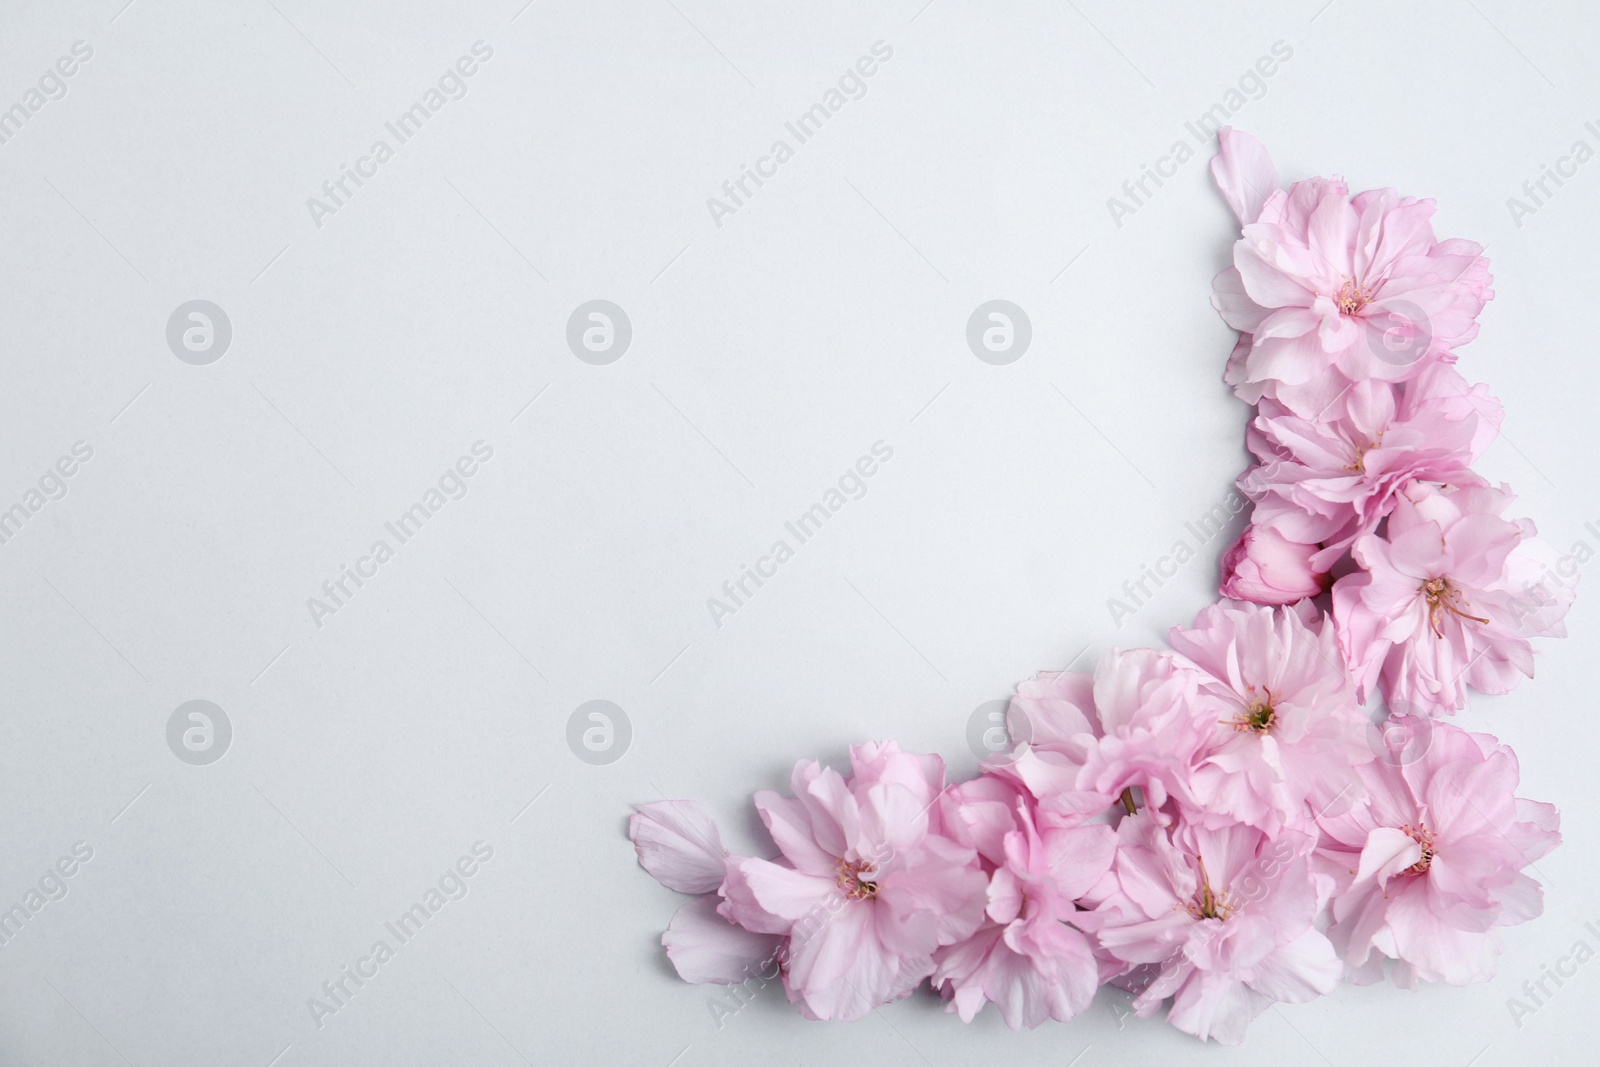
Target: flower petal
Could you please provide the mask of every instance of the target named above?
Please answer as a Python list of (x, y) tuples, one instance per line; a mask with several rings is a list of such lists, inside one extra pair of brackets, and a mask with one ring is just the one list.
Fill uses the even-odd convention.
[(715, 819), (704, 805), (692, 800), (667, 800), (638, 805), (629, 823), (629, 835), (633, 842), (641, 865), (664, 886), (682, 893), (701, 894), (714, 891), (723, 880), (726, 851), (722, 846)]
[(778, 952), (782, 937), (751, 932), (733, 923), (717, 912), (717, 898), (707, 895), (689, 901), (676, 912), (662, 940), (668, 956), (680, 976), (687, 982), (726, 984), (775, 979), (778, 975)]

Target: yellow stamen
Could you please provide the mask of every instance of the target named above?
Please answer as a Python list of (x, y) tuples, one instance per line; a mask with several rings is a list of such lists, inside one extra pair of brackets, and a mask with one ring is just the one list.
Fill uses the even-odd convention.
[(864, 861), (849, 861), (841, 858), (836, 865), (836, 883), (849, 899), (865, 900), (874, 898), (878, 887), (875, 881), (871, 880), (869, 876), (876, 874), (876, 867)]
[(1373, 298), (1373, 294), (1365, 287), (1346, 276), (1341, 286), (1334, 295), (1333, 299), (1341, 314), (1348, 316), (1358, 314)]
[(1461, 618), (1487, 625), (1491, 620), (1485, 617), (1473, 615), (1462, 609), (1468, 606), (1462, 597), (1461, 591), (1452, 585), (1448, 578), (1441, 577), (1425, 580), (1420, 588), (1425, 597), (1428, 608), (1429, 625), (1437, 637), (1442, 638), (1442, 613), (1448, 612)]

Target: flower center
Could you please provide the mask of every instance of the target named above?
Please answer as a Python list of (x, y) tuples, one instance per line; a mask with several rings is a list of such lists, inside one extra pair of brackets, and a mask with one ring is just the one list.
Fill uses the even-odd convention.
[(1251, 704), (1232, 719), (1218, 720), (1223, 724), (1232, 726), (1236, 732), (1249, 732), (1257, 734), (1268, 734), (1276, 723), (1275, 699), (1268, 689), (1262, 688), (1260, 697), (1255, 695), (1256, 686), (1250, 685), (1247, 690), (1252, 696)]
[(1347, 276), (1341, 286), (1334, 295), (1333, 299), (1341, 314), (1351, 316), (1360, 312), (1374, 297), (1370, 291)]
[(1442, 617), (1445, 612), (1486, 625), (1491, 621), (1487, 618), (1473, 615), (1464, 610), (1467, 606), (1460, 590), (1445, 576), (1425, 580), (1420, 588), (1426, 600), (1430, 627), (1438, 637), (1442, 638)]
[(1419, 875), (1426, 874), (1435, 855), (1434, 843), (1435, 835), (1424, 826), (1413, 826), (1409, 824), (1400, 827), (1401, 831), (1407, 834), (1421, 846), (1421, 859), (1400, 873), (1404, 875)]
[(852, 861), (841, 859), (836, 864), (836, 883), (840, 889), (848, 898), (856, 900), (868, 900), (874, 898), (879, 886), (869, 877), (876, 874), (876, 867), (865, 861)]
[(1366, 453), (1380, 444), (1383, 435), (1380, 430), (1375, 441), (1368, 441), (1364, 438), (1354, 446), (1354, 460), (1343, 468), (1354, 473), (1365, 473), (1364, 461)]
[(1237, 906), (1226, 891), (1218, 893), (1210, 886), (1203, 859), (1196, 857), (1200, 875), (1200, 885), (1192, 899), (1188, 903), (1177, 905), (1196, 920), (1211, 919), (1225, 921), (1237, 910)]

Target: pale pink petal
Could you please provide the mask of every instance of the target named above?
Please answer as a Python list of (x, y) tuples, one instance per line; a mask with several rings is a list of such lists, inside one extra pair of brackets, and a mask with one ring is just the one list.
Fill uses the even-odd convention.
[(831, 913), (808, 933), (791, 939), (785, 980), (790, 999), (815, 1019), (848, 1021), (862, 1018), (875, 1008), (907, 994), (912, 984), (933, 971), (932, 958), (917, 963), (917, 976), (907, 983), (901, 959), (881, 945), (873, 929), (872, 907), (857, 904), (844, 906)]
[(1168, 1021), (1174, 1026), (1203, 1040), (1212, 1039), (1223, 1045), (1238, 1045), (1243, 1041), (1248, 1025), (1253, 1018), (1269, 1005), (1269, 999), (1254, 992), (1243, 982), (1224, 975), (1196, 972), (1177, 993), (1168, 1014)]
[(679, 892), (694, 894), (708, 893), (716, 889), (723, 879), (726, 850), (722, 847), (715, 819), (704, 805), (692, 800), (668, 800), (638, 805), (629, 822), (629, 834), (634, 843), (640, 864), (662, 885)]
[(754, 794), (753, 803), (763, 823), (784, 856), (798, 869), (811, 874), (826, 875), (835, 868), (836, 858), (817, 845), (807, 809), (800, 801), (783, 796), (771, 790), (759, 790)]
[(778, 951), (782, 937), (751, 932), (729, 921), (717, 912), (717, 900), (708, 894), (689, 901), (676, 912), (662, 940), (669, 958), (682, 979), (692, 983), (734, 984), (754, 979), (772, 980), (778, 977)]
[(766, 860), (754, 858), (737, 858), (729, 861), (722, 892), (726, 901), (722, 907), (725, 915), (747, 929), (765, 933), (788, 933), (797, 921), (824, 915), (836, 900), (842, 899), (833, 879), (803, 873)]
[(1225, 125), (1218, 132), (1219, 153), (1211, 162), (1212, 174), (1225, 199), (1241, 224), (1254, 223), (1260, 216), (1267, 197), (1277, 189), (1277, 172), (1265, 147), (1255, 137)]
[(1398, 828), (1380, 827), (1372, 830), (1360, 855), (1359, 866), (1355, 876), (1357, 882), (1374, 880), (1381, 888), (1390, 878), (1421, 860), (1421, 845), (1408, 834)]
[(1298, 937), (1281, 945), (1255, 965), (1250, 984), (1253, 989), (1275, 1001), (1287, 1003), (1303, 1003), (1332, 992), (1337, 988), (1343, 971), (1343, 965), (1328, 939), (1315, 929), (1307, 929)]

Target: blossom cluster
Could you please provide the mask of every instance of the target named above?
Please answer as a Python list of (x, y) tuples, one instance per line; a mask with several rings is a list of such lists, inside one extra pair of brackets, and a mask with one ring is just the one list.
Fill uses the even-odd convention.
[[(1224, 128), (1212, 172), (1243, 227), (1232, 267), (1216, 279), (1216, 307), (1241, 335), (1225, 379), (1256, 411), (1247, 440), (1257, 462), (1239, 481), (1254, 506), (1249, 527), (1225, 557), (1221, 599), (1169, 634), (1170, 649), (1111, 649), (1092, 672), (1045, 672), (1019, 685), (1006, 717), (1011, 747), (988, 758), (976, 778), (951, 784), (939, 756), (904, 753), (893, 740), (854, 746), (847, 774), (808, 760), (796, 764), (787, 795), (763, 789), (753, 803), (777, 850), (772, 858), (730, 854), (705, 806), (680, 799), (639, 805), (629, 828), (641, 865), (666, 887), (689, 895), (662, 939), (674, 968), (687, 982), (731, 984), (779, 973), (788, 998), (808, 1019), (856, 1020), (928, 983), (965, 1022), (990, 1003), (1013, 1030), (1080, 1015), (1104, 984), (1126, 991), (1138, 1016), (1157, 1016), (1198, 1037), (1233, 1045), (1267, 1005), (1306, 1002), (1350, 981), (1476, 983), (1493, 975), (1501, 928), (1539, 915), (1542, 889), (1525, 870), (1560, 841), (1555, 808), (1517, 797), (1519, 765), (1510, 747), (1444, 719), (1464, 705), (1466, 688), (1501, 694), (1532, 672), (1530, 637), (1560, 635), (1571, 589), (1530, 588), (1540, 566), (1531, 522), (1503, 518), (1512, 497), (1471, 470), (1500, 425), (1500, 405), (1454, 371), (1454, 348), (1474, 337), (1491, 281), (1477, 244), (1433, 237), (1430, 204), (1380, 189), (1351, 197), (1340, 179), (1310, 179), (1281, 190), (1267, 152), (1249, 136)], [(1376, 720), (1362, 706), (1381, 696)]]
[(1378, 691), (1392, 711), (1432, 716), (1461, 710), (1468, 689), (1505, 694), (1533, 670), (1531, 637), (1562, 636), (1573, 588), (1541, 582), (1550, 554), (1529, 520), (1504, 517), (1514, 498), (1506, 486), (1493, 486), (1471, 468), (1499, 431), (1503, 410), (1484, 385), (1469, 385), (1455, 369), (1455, 348), (1477, 336), (1476, 317), (1493, 293), (1480, 245), (1460, 239), (1436, 241), (1431, 224), (1433, 204), (1380, 189), (1349, 196), (1341, 179), (1308, 179), (1282, 190), (1263, 146), (1246, 135), (1226, 129), (1212, 171), (1243, 227), (1230, 267), (1216, 278), (1214, 304), (1228, 324), (1241, 332), (1224, 376), (1240, 398), (1258, 406), (1246, 440), (1257, 462), (1238, 482), (1254, 505), (1250, 525), (1224, 558), (1223, 595), (1266, 604), (1290, 604), (1330, 589), (1337, 638), (1361, 698)]

